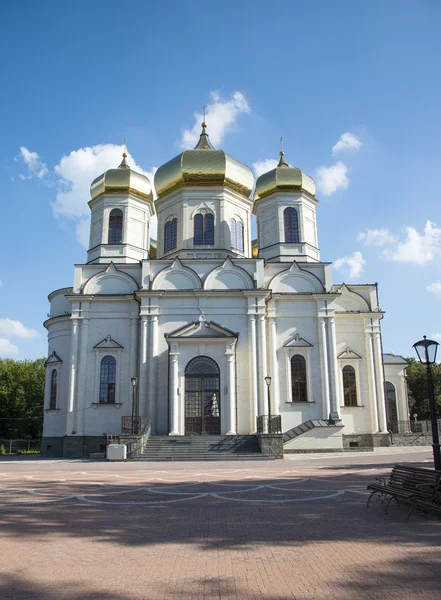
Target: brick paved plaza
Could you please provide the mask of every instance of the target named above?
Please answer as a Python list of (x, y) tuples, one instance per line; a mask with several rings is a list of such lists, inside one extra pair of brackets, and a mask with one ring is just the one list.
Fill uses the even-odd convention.
[(378, 474), (387, 472), (395, 461), (430, 466), (431, 449), (340, 455), (293, 456), (282, 461), (204, 463), (117, 463), (77, 461), (0, 461), (0, 599), (16, 599), (75, 600), (84, 598), (105, 599), (187, 600), (198, 599), (326, 600), (331, 599), (439, 599), (441, 595), (441, 520), (416, 514), (406, 523), (407, 511), (393, 507), (387, 516), (378, 504), (366, 509), (366, 485)]

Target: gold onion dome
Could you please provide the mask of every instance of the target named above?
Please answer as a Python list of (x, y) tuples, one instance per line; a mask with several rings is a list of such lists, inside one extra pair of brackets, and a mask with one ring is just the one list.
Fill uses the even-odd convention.
[(153, 201), (153, 192), (151, 183), (148, 177), (131, 169), (126, 160), (127, 155), (124, 151), (122, 161), (118, 168), (110, 169), (105, 172), (93, 181), (90, 188), (91, 198), (93, 199), (104, 193), (130, 192), (145, 199)]
[(233, 158), (221, 150), (216, 150), (211, 143), (206, 132), (206, 125), (204, 121), (198, 143), (193, 150), (186, 150), (163, 165), (156, 171), (154, 181), (156, 193), (160, 197), (182, 186), (226, 186), (239, 193), (248, 197), (252, 190), (254, 183), (253, 173), (249, 167)]
[(275, 169), (263, 174), (257, 179), (254, 197), (255, 200), (265, 197), (277, 191), (296, 191), (294, 192), (304, 191), (315, 197), (316, 189), (316, 185), (313, 179), (304, 173), (299, 169), (291, 166), (284, 160), (284, 152), (281, 150), (279, 163)]

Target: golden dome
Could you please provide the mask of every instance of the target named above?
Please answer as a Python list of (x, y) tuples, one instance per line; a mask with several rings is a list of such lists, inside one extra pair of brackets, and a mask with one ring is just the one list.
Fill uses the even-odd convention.
[(254, 197), (255, 200), (269, 195), (277, 191), (304, 191), (315, 197), (316, 187), (314, 180), (299, 169), (294, 167), (290, 167), (284, 160), (284, 152), (280, 151), (280, 160), (276, 168), (268, 172), (263, 174), (257, 179)]
[(154, 182), (157, 195), (160, 197), (182, 186), (226, 186), (243, 195), (248, 197), (252, 191), (254, 179), (251, 169), (242, 163), (231, 157), (223, 151), (214, 149), (206, 132), (206, 124), (202, 122), (202, 131), (199, 142), (193, 150), (186, 150), (160, 167), (155, 173)]
[(131, 192), (136, 195), (151, 201), (153, 200), (153, 194), (151, 182), (147, 177), (131, 169), (126, 160), (127, 155), (124, 151), (122, 161), (118, 168), (108, 170), (98, 177), (93, 181), (90, 188), (91, 198), (93, 199), (106, 192)]

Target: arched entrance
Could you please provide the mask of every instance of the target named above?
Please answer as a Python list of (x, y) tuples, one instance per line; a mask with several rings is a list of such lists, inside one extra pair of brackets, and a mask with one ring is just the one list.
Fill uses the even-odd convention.
[(220, 435), (220, 377), (219, 368), (215, 361), (208, 357), (204, 356), (200, 356), (191, 360), (188, 364), (185, 371), (185, 435), (198, 435), (203, 434)]

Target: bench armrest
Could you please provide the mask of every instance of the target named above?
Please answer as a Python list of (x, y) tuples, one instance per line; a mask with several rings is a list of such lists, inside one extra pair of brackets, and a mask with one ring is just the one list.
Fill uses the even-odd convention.
[(379, 476), (375, 477), (375, 480), (379, 482), (379, 483), (385, 487), (387, 486), (389, 479), (389, 477), (385, 476)]
[(434, 502), (438, 504), (441, 504), (441, 490), (439, 486), (428, 483), (424, 484), (419, 484), (416, 486), (418, 490), (422, 489), (427, 488), (432, 491), (432, 494), (430, 498), (427, 499), (431, 502)]

